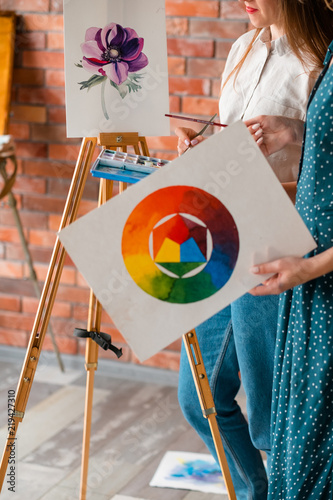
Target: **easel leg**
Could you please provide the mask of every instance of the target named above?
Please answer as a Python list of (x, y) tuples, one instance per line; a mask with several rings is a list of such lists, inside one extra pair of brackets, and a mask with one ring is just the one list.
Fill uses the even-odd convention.
[[(87, 372), (86, 387), (85, 410), (85, 414), (83, 434), (82, 452), (81, 471), (80, 496), (80, 500), (86, 500), (89, 459), (89, 454), (93, 401), (94, 381), (95, 373), (98, 363), (98, 345), (91, 339), (87, 339), (86, 343), (85, 366)], [(100, 324), (102, 308), (91, 290), (90, 294), (89, 313), (87, 326), (87, 330), (100, 332)]]
[[(35, 320), (21, 373), (16, 392), (15, 403), (15, 408), (13, 414), (13, 422), (8, 434), (5, 448), (3, 454), (0, 469), (0, 492), (5, 478), (9, 458), (12, 447), (15, 442), (18, 425), (23, 419), (38, 362), (58, 287), (63, 267), (65, 255), (65, 251), (57, 237), (47, 275), (38, 308)], [(97, 140), (94, 138), (87, 138), (83, 140), (66, 203), (60, 227), (62, 229), (75, 220), (91, 162), (93, 152), (96, 146)]]
[(192, 331), (182, 336), (187, 354), (200, 403), (203, 412), (203, 416), (208, 419), (209, 424), (215, 446), (219, 462), (226, 486), (228, 494), (229, 500), (236, 500), (236, 497), (229, 469), (216, 419), (216, 411), (212, 395), (197, 338), (195, 330)]
[[(91, 339), (87, 339), (86, 343), (85, 366), (87, 372), (86, 387), (85, 412), (83, 435), (81, 470), (80, 493), (80, 500), (86, 500), (89, 459), (89, 454), (92, 416), (94, 383), (94, 379), (98, 364), (98, 345)], [(87, 331), (93, 331), (100, 332), (102, 308), (91, 290), (90, 295), (89, 310), (88, 314)], [(99, 206), (111, 198), (113, 183), (104, 179), (100, 181)]]

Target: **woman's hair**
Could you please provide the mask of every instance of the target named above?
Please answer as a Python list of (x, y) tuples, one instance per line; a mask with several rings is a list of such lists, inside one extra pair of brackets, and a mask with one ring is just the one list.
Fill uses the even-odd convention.
[(328, 47), (333, 38), (333, 0), (279, 0), (282, 16), (284, 29), (290, 46), (297, 57), (302, 61), (306, 60), (317, 66), (322, 66)]
[[(309, 64), (322, 67), (328, 46), (333, 39), (333, 0), (277, 0), (280, 9), (283, 26), (289, 44), (292, 50), (295, 54), (306, 67)], [(223, 88), (230, 78), (235, 74), (234, 83), (261, 30), (256, 28), (254, 35), (241, 59), (227, 77), (223, 85)]]

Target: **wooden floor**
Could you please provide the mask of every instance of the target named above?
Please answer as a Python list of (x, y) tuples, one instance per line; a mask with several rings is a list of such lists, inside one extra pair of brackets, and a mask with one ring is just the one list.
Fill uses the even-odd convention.
[[(165, 452), (170, 450), (200, 452), (207, 453), (206, 448), (184, 419), (178, 405), (175, 373), (162, 377), (153, 369), (143, 370), (139, 367), (126, 369), (122, 363), (100, 363), (95, 380), (92, 432), (90, 455), (87, 500), (130, 500), (135, 499), (156, 500), (226, 500), (228, 496), (150, 487), (149, 482)], [(8, 484), (4, 483), (0, 499), (29, 500), (79, 500), (79, 485), (85, 389), (86, 378), (83, 359), (67, 362), (65, 357), (66, 372), (62, 374), (50, 354), (41, 357), (29, 399), (25, 417), (18, 429), (16, 455), (18, 462), (15, 481), (15, 493), (8, 491)], [(2, 452), (7, 432), (7, 390), (15, 389), (20, 375), (24, 353), (12, 348), (0, 348), (0, 452)]]

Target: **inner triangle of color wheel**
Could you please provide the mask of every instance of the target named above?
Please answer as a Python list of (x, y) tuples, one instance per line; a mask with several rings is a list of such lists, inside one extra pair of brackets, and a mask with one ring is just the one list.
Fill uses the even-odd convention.
[(184, 215), (175, 214), (164, 222), (160, 222), (153, 230), (152, 234), (153, 246), (153, 259), (156, 264), (167, 270), (172, 272), (175, 276), (180, 277), (184, 276), (189, 272), (207, 263), (207, 227), (198, 224)]
[(174, 303), (187, 303), (196, 302), (210, 297), (223, 287), (230, 278), (236, 264), (239, 250), (239, 240), (238, 231), (233, 217), (220, 200), (201, 189), (190, 186), (172, 186), (157, 190), (143, 199), (134, 209), (128, 218), (123, 230), (122, 243), (122, 253), (125, 265), (131, 277), (140, 288), (157, 299)]

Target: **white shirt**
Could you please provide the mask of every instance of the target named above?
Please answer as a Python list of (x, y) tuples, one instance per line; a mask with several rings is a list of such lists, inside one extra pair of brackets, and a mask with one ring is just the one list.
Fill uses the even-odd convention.
[[(316, 73), (313, 67), (306, 71), (300, 60), (292, 52), (287, 42), (286, 36), (270, 42), (270, 28), (265, 28), (260, 32), (235, 81), (235, 74), (231, 77), (223, 88), (224, 81), (243, 56), (253, 37), (253, 31), (247, 33), (240, 37), (233, 45), (227, 59), (225, 68), (222, 78), (222, 91), (219, 106), (220, 122), (230, 124), (240, 119), (246, 120), (262, 114), (271, 115), (281, 115), (305, 121), (307, 103), (310, 92), (316, 80)], [(301, 148), (297, 146), (289, 146), (267, 158), (280, 182), (296, 181), (298, 173)]]

